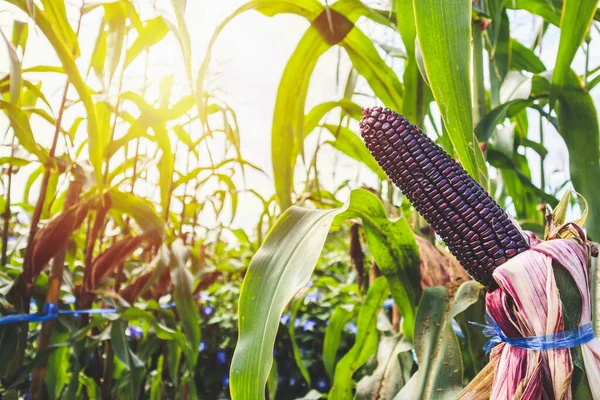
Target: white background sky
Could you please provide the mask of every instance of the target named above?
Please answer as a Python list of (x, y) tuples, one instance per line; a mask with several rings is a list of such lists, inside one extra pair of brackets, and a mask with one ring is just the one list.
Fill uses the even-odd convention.
[[(235, 19), (224, 31), (218, 41), (213, 54), (211, 87), (236, 111), (240, 127), (242, 153), (245, 158), (264, 169), (269, 177), (249, 172), (247, 185), (267, 196), (273, 193), (270, 153), (271, 124), (278, 85), (286, 63), (309, 24), (301, 17), (285, 14), (271, 19), (251, 10)], [(213, 1), (201, 0), (188, 0), (187, 21), (192, 38), (195, 72), (203, 58), (209, 38), (218, 24), (242, 4), (244, 0)], [(340, 99), (344, 82), (350, 64), (346, 57), (342, 57), (341, 87), (336, 86), (336, 68), (339, 51), (335, 48), (326, 53), (319, 62), (311, 80), (306, 107), (307, 111), (321, 102)], [(351, 179), (353, 183), (373, 182), (373, 176), (367, 171), (360, 172), (353, 161), (329, 151), (320, 156), (321, 181), (330, 189), (345, 179)], [(157, 84), (165, 75), (174, 73), (180, 85), (184, 85), (185, 71), (175, 39), (171, 36), (155, 49), (160, 56), (151, 63), (149, 76)], [(564, 180), (568, 171), (568, 154), (561, 137), (549, 127), (546, 131), (546, 146), (549, 151), (546, 167), (548, 174), (549, 189), (553, 189)], [(24, 61), (24, 67), (42, 64), (60, 65), (54, 52), (40, 31), (30, 30), (28, 47)], [(79, 42), (86, 45), (81, 47), (80, 68), (86, 71), (97, 33), (101, 12), (100, 9), (84, 19)], [(533, 31), (541, 20), (524, 12), (509, 11), (511, 22), (511, 34), (528, 46)], [(254, 227), (261, 206), (254, 197), (240, 195), (240, 206), (235, 225), (246, 228)], [(64, 82), (63, 76), (53, 74), (43, 76), (43, 90), (53, 104), (59, 104)], [(556, 56), (559, 34), (558, 28), (550, 27), (544, 41), (542, 59), (547, 66), (553, 65)], [(3, 2), (0, 6), (0, 28), (10, 38), (13, 18), (24, 19), (24, 14)], [(125, 80), (127, 88), (135, 90), (142, 86), (143, 64), (133, 67)], [(49, 145), (53, 127), (38, 121), (32, 121), (35, 133), (40, 142)], [(395, 40), (392, 33), (375, 29), (367, 23), (361, 22), (358, 26), (384, 40)], [(8, 72), (9, 62), (4, 46), (0, 43), (0, 72)], [(539, 183), (539, 160), (535, 154), (529, 156), (535, 183)], [(67, 1), (68, 12), (74, 24), (78, 13), (79, 1)], [(590, 58), (590, 69), (600, 64), (600, 46), (595, 45)], [(170, 0), (157, 0), (157, 10), (172, 16)], [(532, 139), (537, 139), (538, 125), (537, 114), (532, 113), (529, 124)], [(577, 72), (583, 72), (584, 56), (580, 50), (573, 65)], [(151, 10), (152, 1), (145, 0), (136, 2), (145, 10)], [(356, 101), (361, 105), (371, 105), (369, 99), (357, 96)], [(0, 133), (4, 133), (7, 121), (0, 116)], [(600, 90), (593, 93), (597, 108), (600, 103)], [(300, 166), (296, 176), (301, 180), (304, 176), (304, 169)], [(307, 150), (310, 155), (315, 144), (308, 141)], [(76, 114), (65, 117), (68, 127)], [(596, 45), (600, 41), (596, 31), (594, 37)], [(394, 67), (401, 74), (400, 61)], [(364, 81), (360, 86), (361, 91), (366, 91)]]

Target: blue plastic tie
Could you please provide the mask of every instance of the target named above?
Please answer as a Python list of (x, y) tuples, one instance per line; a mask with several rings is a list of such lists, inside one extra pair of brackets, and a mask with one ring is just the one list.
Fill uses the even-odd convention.
[(486, 325), (470, 321), (470, 324), (483, 327), (483, 334), (488, 337), (491, 337), (487, 344), (483, 348), (488, 354), (494, 346), (502, 342), (505, 342), (512, 346), (528, 350), (551, 350), (568, 349), (580, 346), (589, 342), (595, 338), (595, 334), (592, 324), (588, 323), (578, 327), (569, 330), (541, 336), (533, 336), (521, 338), (510, 338), (505, 335), (500, 327), (490, 314), (486, 313)]
[[(114, 308), (98, 308), (74, 310), (65, 310), (59, 309), (57, 304), (49, 303), (45, 303), (41, 312), (28, 314), (13, 314), (0, 316), (0, 326), (24, 322), (42, 322), (55, 319), (60, 315), (72, 315), (76, 317), (86, 314), (86, 315), (95, 314), (116, 314), (118, 311)], [(169, 303), (159, 306), (163, 309), (168, 309), (176, 307), (174, 302)]]

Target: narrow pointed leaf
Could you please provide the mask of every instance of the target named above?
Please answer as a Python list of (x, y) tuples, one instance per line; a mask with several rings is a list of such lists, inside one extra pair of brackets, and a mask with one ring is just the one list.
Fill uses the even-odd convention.
[(335, 369), (334, 382), (328, 398), (332, 400), (353, 399), (352, 390), (354, 383), (352, 377), (354, 373), (377, 351), (378, 334), (376, 320), (385, 299), (388, 295), (389, 289), (387, 281), (384, 277), (380, 277), (370, 286), (363, 303), (359, 311), (357, 322), (357, 333), (355, 342), (353, 346), (344, 357), (340, 360)]
[(200, 342), (200, 328), (197, 308), (193, 296), (193, 286), (194, 280), (192, 275), (186, 265), (189, 254), (189, 250), (186, 248), (181, 239), (177, 239), (171, 246), (172, 256), (171, 278), (174, 288), (174, 297), (177, 311), (181, 320), (184, 332), (188, 340), (189, 347), (194, 359), (188, 360), (190, 367), (194, 367), (197, 357), (197, 352)]
[(342, 332), (347, 323), (351, 320), (353, 313), (347, 310), (342, 306), (337, 306), (333, 311), (325, 332), (323, 343), (323, 362), (326, 372), (330, 379), (332, 379), (334, 375), (334, 371), (337, 360), (337, 355), (340, 345)]
[(394, 399), (399, 400), (412, 398), (433, 399), (455, 399), (463, 385), (463, 367), (459, 344), (452, 327), (452, 319), (478, 300), (482, 286), (475, 281), (468, 281), (462, 284), (453, 297), (446, 289), (441, 287), (426, 288), (417, 315), (415, 334), (415, 349), (418, 361), (419, 369), (402, 389)]
[(127, 51), (124, 66), (126, 67), (144, 50), (148, 51), (153, 46), (162, 40), (168, 32), (168, 27), (163, 18), (160, 16), (149, 20), (145, 23), (144, 28), (138, 33), (138, 37), (136, 39)]
[(387, 177), (385, 173), (370, 154), (368, 150), (364, 145), (361, 138), (348, 128), (343, 126), (336, 126), (328, 124), (324, 125), (336, 138), (332, 141), (327, 141), (330, 145), (342, 153), (365, 165), (378, 176), (378, 178), (385, 181)]
[(465, 170), (481, 184), (487, 187), (487, 173), (483, 156), (473, 132), (472, 106), (470, 76), (471, 9), (471, 0), (450, 1), (442, 0), (415, 0), (414, 4), (417, 33), (428, 79), (453, 145)]
[(564, 0), (560, 24), (560, 39), (558, 52), (552, 80), (551, 107), (558, 93), (564, 85), (572, 62), (578, 49), (582, 43), (591, 25), (595, 13), (598, 7), (599, 0)]

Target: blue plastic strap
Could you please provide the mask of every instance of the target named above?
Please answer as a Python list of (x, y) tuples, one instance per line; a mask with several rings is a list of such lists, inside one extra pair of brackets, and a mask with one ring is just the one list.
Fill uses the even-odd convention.
[(502, 342), (505, 342), (512, 346), (529, 350), (550, 350), (567, 349), (577, 347), (589, 342), (595, 338), (594, 330), (591, 323), (586, 324), (569, 330), (542, 336), (534, 336), (522, 338), (510, 338), (505, 335), (500, 327), (490, 314), (486, 313), (486, 325), (470, 321), (471, 324), (483, 327), (483, 334), (491, 338), (484, 347), (485, 351), (489, 353), (494, 346)]
[[(93, 314), (116, 314), (117, 310), (114, 308), (97, 308), (77, 310), (60, 310), (56, 304), (49, 303), (45, 303), (42, 311), (38, 313), (28, 314), (15, 314), (0, 316), (0, 326), (24, 322), (42, 322), (55, 319), (60, 315), (72, 315), (76, 317), (86, 314), (88, 315)], [(162, 309), (169, 309), (175, 307), (175, 302), (160, 305)]]

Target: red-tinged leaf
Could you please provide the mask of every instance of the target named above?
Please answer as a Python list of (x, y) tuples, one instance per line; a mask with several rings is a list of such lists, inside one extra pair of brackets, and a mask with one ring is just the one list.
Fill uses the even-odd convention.
[(147, 285), (154, 273), (154, 271), (149, 271), (133, 281), (123, 289), (119, 293), (122, 298), (130, 304), (131, 304), (138, 298), (140, 294), (142, 289)]
[(142, 294), (142, 298), (146, 300), (150, 300), (152, 299), (157, 300), (161, 297), (169, 293), (172, 283), (171, 279), (170, 270), (166, 269), (158, 278), (155, 284), (149, 290)]
[(418, 247), (420, 256), (421, 284), (422, 288), (437, 286), (443, 286), (449, 283), (470, 280), (469, 276), (459, 263), (450, 253), (442, 251), (429, 241), (421, 236), (415, 235), (415, 239)]
[(206, 290), (215, 283), (218, 278), (222, 276), (221, 271), (214, 271), (208, 272), (202, 275), (199, 282), (194, 291), (194, 296), (198, 295), (201, 291)]
[(87, 214), (91, 205), (91, 201), (86, 201), (75, 205), (59, 214), (51, 220), (36, 234), (33, 244), (33, 249), (31, 271), (30, 279), (35, 279), (53, 256), (66, 245), (73, 232), (79, 227)]
[(87, 292), (95, 290), (100, 282), (104, 279), (119, 265), (123, 262), (136, 250), (144, 243), (150, 240), (152, 236), (152, 233), (148, 233), (137, 236), (125, 238), (116, 243), (107, 250), (95, 258), (90, 267), (92, 271), (88, 275), (88, 280), (86, 283), (86, 288)]
[(153, 287), (158, 280), (160, 282), (164, 279), (159, 279), (163, 273), (167, 268), (169, 264), (169, 258), (168, 249), (164, 246), (162, 246), (157, 256), (152, 261), (148, 272), (135, 279), (123, 289), (119, 293), (121, 297), (132, 305), (135, 300)]

